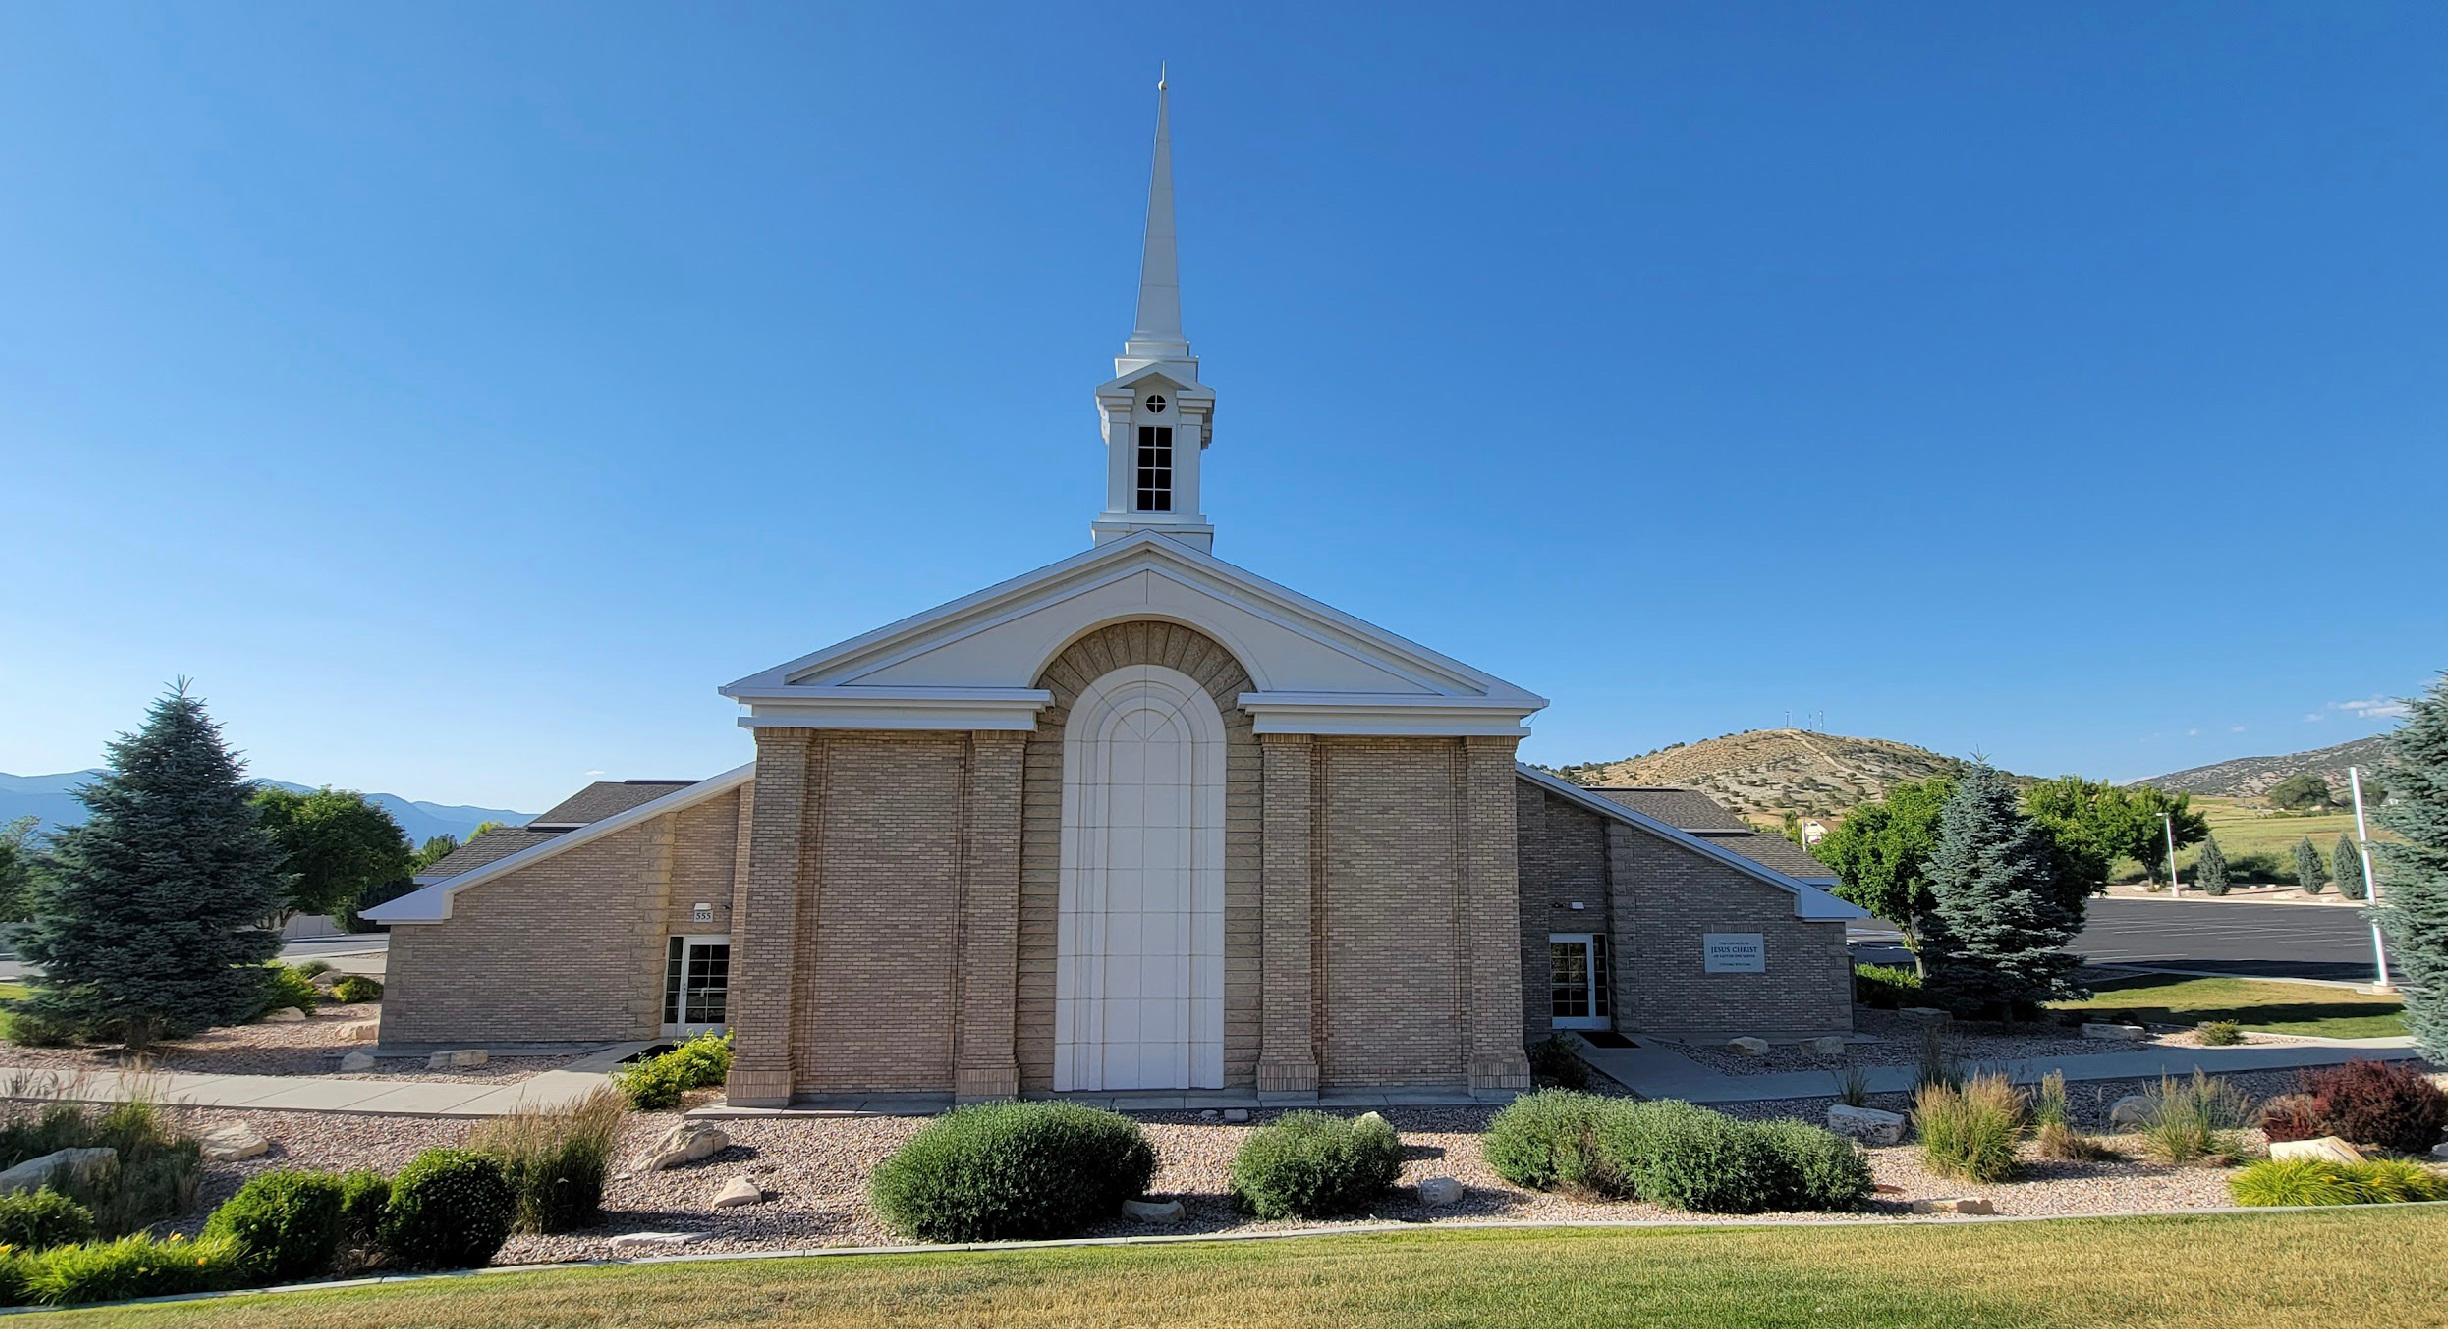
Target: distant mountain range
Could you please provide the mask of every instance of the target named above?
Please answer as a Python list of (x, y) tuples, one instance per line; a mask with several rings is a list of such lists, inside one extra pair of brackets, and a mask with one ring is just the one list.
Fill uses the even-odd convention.
[(1793, 812), (1806, 817), (1832, 818), (1863, 802), (1883, 797), (1900, 783), (1962, 771), (1966, 762), (1903, 742), (1782, 728), (1742, 732), (1679, 745), (1616, 761), (1572, 765), (1556, 770), (1570, 781), (1585, 785), (1671, 785), (1699, 788), (1740, 813), (1773, 816)]
[[(21, 776), (0, 773), (0, 825), (29, 814), (35, 815), (42, 830), (84, 823), (88, 813), (72, 790), (100, 775), (99, 769), (49, 775)], [(390, 812), (414, 845), (436, 835), (448, 834), (465, 839), (481, 822), (494, 821), (518, 826), (534, 816), (516, 811), (410, 800), (390, 793), (366, 793), (368, 800)], [(267, 779), (260, 784), (301, 792), (316, 788), (302, 784)]]
[(2389, 749), (2388, 736), (2379, 735), (2289, 755), (2244, 757), (2145, 779), (2141, 784), (2204, 795), (2246, 798), (2259, 796), (2286, 778), (2306, 773), (2320, 774), (2338, 797), (2346, 798), (2349, 790), (2348, 767), (2358, 766), (2364, 780), (2372, 781)]

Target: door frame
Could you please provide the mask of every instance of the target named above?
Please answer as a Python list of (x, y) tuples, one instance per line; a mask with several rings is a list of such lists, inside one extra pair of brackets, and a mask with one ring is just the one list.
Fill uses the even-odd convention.
[(1555, 1013), (1555, 1003), (1553, 998), (1551, 1024), (1553, 1030), (1607, 1030), (1611, 1028), (1610, 1006), (1607, 991), (1607, 937), (1596, 931), (1580, 932), (1552, 932), (1548, 937), (1553, 949), (1560, 944), (1582, 944), (1584, 949), (1585, 1013), (1578, 1016), (1560, 1016)]
[[(693, 1036), (728, 1031), (730, 962), (729, 951), (733, 941), (729, 934), (682, 934), (668, 936), (665, 971), (659, 997), (660, 1033), (666, 1037), (686, 1039)], [(723, 945), (727, 950), (726, 984), (724, 988), (726, 1022), (710, 1023), (690, 1023), (686, 1021), (660, 1021), (665, 1014), (673, 1012), (673, 980), (670, 972), (671, 946), (677, 940), (682, 946), (681, 1003), (677, 1011), (685, 1018), (688, 1011), (687, 986), (692, 949), (713, 945)]]

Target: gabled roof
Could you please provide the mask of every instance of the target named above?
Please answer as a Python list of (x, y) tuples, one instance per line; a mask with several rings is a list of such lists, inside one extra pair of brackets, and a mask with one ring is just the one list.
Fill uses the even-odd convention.
[(505, 827), (491, 830), (473, 838), (432, 863), (414, 877), (419, 884), (443, 880), (462, 874), (559, 836), (565, 830), (528, 827)]
[[(600, 838), (739, 789), (753, 779), (754, 762), (698, 783), (686, 785), (609, 817), (552, 836), (441, 882), (424, 883), (409, 893), (361, 912), (362, 918), (389, 924), (439, 922), (450, 917), (452, 900), (461, 891), (498, 878)], [(471, 843), (475, 846), (500, 834), (490, 834)]]
[(1750, 831), (1736, 834), (1701, 833), (1710, 841), (1803, 882), (1827, 887), (1837, 883), (1837, 874), (1805, 849), (1781, 837)]
[(1599, 795), (1689, 832), (1702, 834), (1751, 832), (1752, 828), (1743, 817), (1724, 808), (1704, 793), (1692, 788), (1664, 786), (1611, 786), (1586, 788)]
[(686, 780), (627, 780), (623, 781), (596, 781), (531, 820), (527, 826), (531, 829), (567, 830), (619, 814), (639, 805), (694, 784)]
[(1604, 817), (1634, 827), (1695, 852), (1795, 896), (1795, 916), (1808, 920), (1844, 920), (1865, 918), (1868, 913), (1820, 888), (1745, 856), (1704, 837), (1684, 831), (1622, 803), (1604, 798), (1601, 794), (1520, 762), (1516, 767), (1519, 778)]

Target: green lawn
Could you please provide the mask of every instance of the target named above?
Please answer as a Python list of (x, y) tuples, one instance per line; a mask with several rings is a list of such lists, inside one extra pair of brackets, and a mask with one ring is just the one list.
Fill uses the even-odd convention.
[(2191, 1215), (2017, 1224), (1790, 1226), (1431, 1232), (1234, 1244), (1202, 1243), (897, 1256), (598, 1267), (30, 1315), (40, 1325), (95, 1326), (1167, 1326), (2444, 1326), (2446, 1209), (2427, 1206), (2258, 1215)]
[(2131, 1013), (2144, 1022), (2192, 1025), (2206, 1020), (2229, 1019), (2250, 1030), (2282, 1034), (2342, 1038), (2406, 1035), (2401, 1002), (2396, 998), (2362, 995), (2351, 989), (2248, 979), (2183, 977), (2150, 974), (2095, 984), (2093, 999), (2053, 1003), (2052, 1007), (2103, 1015)]
[[(23, 998), (28, 990), (23, 984), (14, 982), (0, 982), (0, 1003)], [(5, 1008), (0, 1008), (0, 1042), (10, 1039), (11, 1030), (10, 1017)]]
[[(2209, 831), (2230, 859), (2257, 852), (2274, 856), (2287, 870), (2295, 843), (2303, 836), (2311, 840), (2328, 866), (2336, 838), (2344, 832), (2356, 837), (2354, 814), (2345, 808), (2304, 815), (2278, 812), (2260, 800), (2200, 796), (2192, 798), (2192, 807), (2206, 817)], [(2124, 859), (2113, 867), (2113, 882), (2127, 882), (2142, 877), (2142, 869), (2133, 861)], [(2179, 859), (2184, 881), (2192, 870), (2198, 854), (2197, 847), (2182, 848)]]

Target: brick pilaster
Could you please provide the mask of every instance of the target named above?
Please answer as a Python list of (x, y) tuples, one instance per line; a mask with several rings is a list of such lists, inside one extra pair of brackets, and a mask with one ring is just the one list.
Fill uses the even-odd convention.
[(750, 859), (744, 889), (737, 903), (727, 1016), (732, 1031), (734, 1058), (727, 1091), (733, 1104), (777, 1106), (789, 1103), (796, 1081), (793, 1055), (801, 899), (804, 888), (804, 831), (817, 823), (810, 805), (812, 751), (819, 742), (810, 731), (785, 728), (758, 728), (750, 840), (742, 852)]
[(1465, 1016), (1468, 1085), (1477, 1092), (1529, 1089), (1529, 1068), (1523, 1045), (1523, 1005), (1514, 758), (1515, 737), (1464, 737), (1457, 806), (1463, 827), (1458, 868), (1459, 917), (1464, 924)]
[(1019, 1077), (1015, 1046), (1023, 756), (1028, 733), (1013, 731), (972, 732), (964, 780), (960, 926), (958, 942), (956, 1092), (959, 1099), (1002, 1099), (1019, 1095)]
[(1313, 743), (1309, 734), (1268, 734), (1260, 736), (1262, 760), (1262, 1030), (1256, 1089), (1265, 1096), (1296, 1097), (1315, 1095), (1320, 1084), (1312, 1020), (1314, 920), (1313, 911), (1314, 848)]

